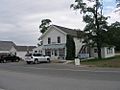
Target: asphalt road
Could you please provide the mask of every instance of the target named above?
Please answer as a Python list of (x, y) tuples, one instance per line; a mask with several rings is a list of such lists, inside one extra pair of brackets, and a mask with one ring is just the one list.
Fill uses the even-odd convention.
[(31, 65), (27, 65), (24, 63), (8, 63), (4, 64), (0, 64), (0, 90), (120, 90), (120, 69), (108, 69), (96, 68), (76, 67), (72, 65), (56, 64), (48, 64), (42, 63), (44, 64)]

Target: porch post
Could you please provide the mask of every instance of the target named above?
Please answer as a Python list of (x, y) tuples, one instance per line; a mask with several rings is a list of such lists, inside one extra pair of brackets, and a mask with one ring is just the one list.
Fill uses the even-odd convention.
[(64, 50), (65, 50), (65, 54), (64, 52), (65, 56), (64, 59), (66, 59), (67, 51), (66, 50), (66, 46)]

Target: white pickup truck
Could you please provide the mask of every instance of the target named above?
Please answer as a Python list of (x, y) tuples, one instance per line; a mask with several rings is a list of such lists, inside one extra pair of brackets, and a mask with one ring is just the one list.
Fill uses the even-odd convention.
[(31, 64), (32, 63), (37, 64), (41, 62), (46, 62), (50, 63), (50, 57), (48, 56), (43, 55), (39, 54), (26, 54), (25, 56), (25, 60), (27, 64)]

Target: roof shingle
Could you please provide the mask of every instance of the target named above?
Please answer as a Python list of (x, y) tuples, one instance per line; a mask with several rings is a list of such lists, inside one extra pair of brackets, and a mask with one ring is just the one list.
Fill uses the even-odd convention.
[(9, 51), (12, 47), (16, 46), (15, 43), (14, 43), (11, 41), (0, 41), (0, 51)]
[(64, 27), (56, 25), (52, 25), (54, 26), (61, 30), (69, 35), (76, 37), (78, 37), (79, 34), (83, 32), (81, 30), (71, 29)]

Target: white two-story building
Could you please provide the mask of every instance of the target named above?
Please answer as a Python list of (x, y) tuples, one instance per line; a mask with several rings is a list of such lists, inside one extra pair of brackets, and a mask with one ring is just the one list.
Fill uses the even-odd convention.
[[(66, 57), (66, 47), (67, 35), (69, 35), (73, 36), (73, 37), (75, 44), (76, 51), (75, 53), (77, 57), (80, 53), (82, 55), (80, 56), (84, 58), (93, 57), (97, 57), (97, 53), (96, 55), (97, 51), (96, 48), (90, 48), (86, 47), (84, 43), (81, 42), (84, 40), (78, 37), (79, 34), (79, 36), (82, 35), (83, 32), (79, 30), (76, 30), (63, 27), (55, 25), (51, 25), (45, 33), (41, 35), (40, 39), (41, 43), (41, 47), (40, 45), (39, 47), (34, 49), (33, 51), (36, 52), (40, 53), (44, 55), (47, 55), (51, 57), (51, 59), (65, 59)], [(112, 49), (108, 48), (111, 50), (111, 54), (107, 53), (108, 52), (109, 52), (107, 48), (101, 48), (102, 52), (102, 56), (103, 58), (108, 57), (114, 56), (114, 49), (112, 46)], [(110, 54), (108, 55), (105, 54)]]
[(55, 25), (51, 25), (47, 31), (40, 37), (41, 43), (42, 45), (35, 49), (34, 48), (34, 52), (38, 52), (43, 54), (46, 55), (50, 56), (52, 59), (65, 59), (66, 57), (66, 39), (67, 35), (70, 35), (74, 37), (74, 39), (76, 47), (76, 55), (79, 53), (80, 49), (81, 48), (83, 44), (81, 39), (77, 38), (77, 33), (80, 32), (81, 32), (81, 31), (70, 29), (63, 27)]

